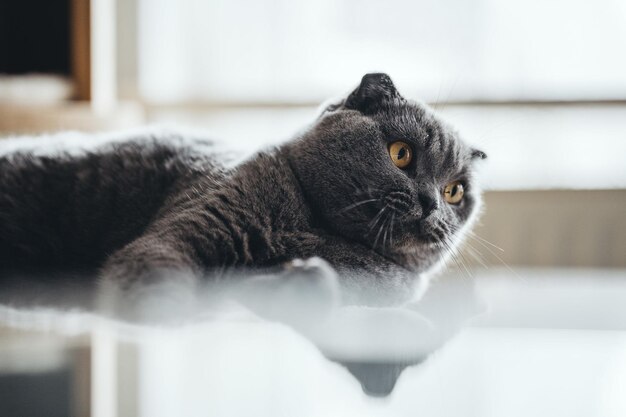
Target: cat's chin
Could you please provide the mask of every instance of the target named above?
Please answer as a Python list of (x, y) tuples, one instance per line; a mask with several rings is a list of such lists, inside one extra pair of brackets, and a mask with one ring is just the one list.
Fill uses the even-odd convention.
[(391, 260), (398, 265), (409, 270), (419, 273), (423, 273), (428, 271), (442, 259), (442, 250), (439, 241), (433, 240), (431, 241), (422, 241), (413, 244), (400, 247), (396, 249), (391, 253), (384, 254), (385, 257)]

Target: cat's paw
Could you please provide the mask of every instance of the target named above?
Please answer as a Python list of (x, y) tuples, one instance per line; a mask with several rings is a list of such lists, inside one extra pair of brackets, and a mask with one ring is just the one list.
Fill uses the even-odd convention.
[(332, 309), (340, 304), (340, 292), (337, 273), (328, 262), (318, 257), (313, 257), (306, 259), (295, 259), (286, 264), (285, 270), (282, 275), (282, 278), (286, 287), (298, 292), (300, 296), (308, 300), (313, 300), (319, 304), (319, 308)]
[(337, 273), (329, 263), (320, 257), (313, 257), (306, 259), (295, 259), (290, 261), (285, 264), (284, 271), (284, 276), (307, 278), (307, 279), (328, 285), (334, 286), (337, 282)]
[(283, 271), (275, 274), (250, 278), (235, 289), (236, 298), (253, 311), (262, 317), (286, 323), (300, 329), (307, 329), (313, 327), (327, 319), (340, 304), (340, 294), (337, 274), (327, 262), (320, 258), (312, 258), (304, 260), (297, 259), (287, 263)]

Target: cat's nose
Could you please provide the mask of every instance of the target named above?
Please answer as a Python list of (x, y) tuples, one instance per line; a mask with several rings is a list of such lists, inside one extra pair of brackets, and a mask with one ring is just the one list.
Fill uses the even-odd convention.
[(421, 207), (421, 213), (422, 213), (421, 217), (424, 218), (428, 217), (437, 207), (438, 203), (436, 197), (426, 192), (422, 192), (418, 194), (418, 201)]

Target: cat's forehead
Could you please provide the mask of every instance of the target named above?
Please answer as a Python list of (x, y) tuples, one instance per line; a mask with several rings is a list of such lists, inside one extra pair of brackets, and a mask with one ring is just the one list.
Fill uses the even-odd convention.
[(386, 112), (378, 114), (378, 120), (385, 133), (411, 140), (415, 145), (426, 144), (450, 136), (454, 136), (454, 131), (444, 122), (435, 116), (433, 112), (423, 104), (412, 102), (407, 102), (400, 105), (389, 108)]
[(401, 140), (411, 144), (416, 149), (416, 153), (429, 162), (433, 169), (440, 171), (445, 170), (457, 171), (465, 167), (471, 158), (471, 150), (460, 138), (456, 130), (438, 116), (424, 104), (408, 101), (402, 105), (392, 108), (388, 112), (379, 116), (378, 121), (384, 133), (389, 141)]

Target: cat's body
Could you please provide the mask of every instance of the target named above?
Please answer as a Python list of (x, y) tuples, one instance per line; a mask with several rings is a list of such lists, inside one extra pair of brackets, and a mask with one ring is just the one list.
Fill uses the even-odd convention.
[(77, 155), (63, 154), (39, 156), (18, 152), (0, 157), (0, 168), (5, 173), (0, 181), (1, 222), (0, 227), (0, 257), (3, 274), (33, 273), (40, 277), (55, 271), (77, 273), (88, 279), (103, 268), (105, 277), (125, 286), (146, 279), (154, 267), (167, 269), (192, 268), (194, 273), (212, 275), (225, 267), (270, 269), (292, 260), (320, 256), (332, 264), (347, 278), (355, 267), (365, 280), (365, 272), (380, 274), (395, 270), (397, 279), (408, 279), (415, 274), (399, 267), (362, 245), (328, 233), (312, 214), (283, 150), (275, 149), (259, 153), (252, 159), (232, 169), (223, 168), (216, 159), (220, 155), (210, 152), (202, 143), (198, 150), (194, 143), (164, 133), (134, 138)]
[[(170, 137), (144, 137), (108, 145), (78, 155), (38, 156), (28, 152), (15, 152), (0, 156), (0, 275), (57, 270), (73, 270), (95, 275), (124, 289), (156, 280), (174, 271), (200, 277), (211, 276), (230, 268), (275, 268), (295, 259), (322, 257), (338, 271), (342, 284), (352, 292), (394, 301), (410, 298), (421, 283), (419, 277), (446, 257), (445, 247), (457, 243), (462, 228), (469, 224), (478, 206), (478, 195), (471, 182), (470, 160), (485, 155), (467, 147), (423, 106), (403, 100), (385, 75), (369, 75), (345, 101), (328, 109), (311, 129), (287, 144), (261, 153), (233, 168), (223, 168), (216, 154), (204, 143), (199, 146)], [(412, 162), (401, 170), (389, 162), (389, 145), (398, 138), (411, 146)], [(442, 187), (456, 178), (465, 184), (465, 201), (453, 205), (442, 202)]]
[[(0, 251), (3, 270), (28, 268), (45, 271), (62, 268), (66, 270), (99, 268), (108, 256), (141, 235), (159, 211), (165, 209), (168, 199), (199, 176), (220, 180), (224, 174), (212, 164), (210, 155), (194, 155), (192, 143), (181, 142), (177, 137), (167, 134), (130, 138), (118, 143), (104, 144), (85, 151), (40, 153), (19, 150), (0, 156)], [(84, 135), (84, 142), (91, 141), (90, 135)]]

